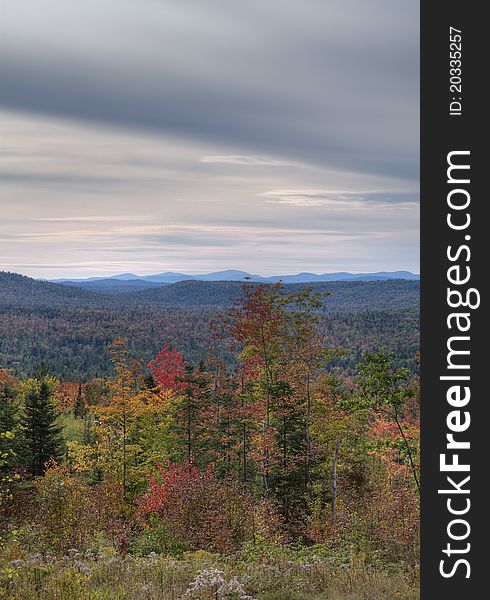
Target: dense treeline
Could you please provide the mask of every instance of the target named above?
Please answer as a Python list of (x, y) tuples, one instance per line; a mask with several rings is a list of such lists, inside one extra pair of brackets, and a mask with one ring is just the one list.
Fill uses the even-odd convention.
[[(166, 340), (181, 349), (190, 362), (196, 363), (207, 358), (209, 352), (219, 350), (222, 358), (230, 366), (237, 361), (224, 340), (210, 339), (210, 323), (222, 321), (223, 311), (196, 309), (135, 309), (105, 310), (58, 308), (41, 308), (36, 310), (14, 309), (0, 311), (0, 362), (20, 376), (31, 376), (42, 362), (48, 364), (52, 372), (61, 379), (80, 379), (84, 381), (97, 377), (106, 377), (111, 371), (109, 343), (118, 336), (128, 337), (132, 355), (143, 362), (148, 362)], [(365, 350), (383, 349), (393, 352), (395, 364), (413, 369), (413, 358), (419, 346), (419, 314), (417, 308), (379, 311), (372, 310), (353, 313), (320, 313), (320, 329), (327, 345), (347, 349), (346, 355), (331, 365), (352, 372)]]
[(86, 307), (91, 306), (96, 307), (99, 300), (97, 294), (78, 288), (70, 288), (43, 281), (36, 280), (19, 274), (0, 271), (0, 310), (6, 310), (18, 307), (61, 307), (73, 306)]
[[(285, 284), (285, 289), (290, 293), (296, 293), (308, 286), (316, 292), (329, 294), (329, 300), (318, 309), (325, 312), (346, 312), (357, 311), (375, 308), (379, 310), (413, 307), (418, 307), (420, 285), (419, 281), (391, 280), (389, 281), (363, 282), (330, 282), (295, 284)], [(162, 287), (124, 295), (124, 298), (154, 306), (203, 306), (229, 308), (242, 294), (242, 283), (235, 281), (205, 282), (199, 281), (184, 281)], [(258, 284), (248, 284), (256, 288), (261, 286)]]
[[(88, 597), (99, 593), (108, 556), (171, 557), (189, 561), (187, 580), (166, 583), (173, 596), (230, 598), (319, 597), (333, 577), (349, 586), (331, 597), (336, 598), (363, 591), (369, 580), (376, 598), (413, 597), (404, 568), (417, 569), (418, 550), (419, 429), (418, 379), (416, 372), (394, 365), (393, 357), (384, 352), (364, 352), (355, 371), (341, 370), (346, 351), (332, 344), (336, 325), (324, 320), (322, 295), (307, 289), (292, 291), (276, 286), (246, 286), (237, 302), (209, 326), (200, 342), (206, 346), (206, 359), (191, 362), (181, 345), (157, 336), (158, 349), (150, 362), (137, 360), (131, 341), (118, 337), (110, 344), (111, 376), (90, 380), (60, 381), (44, 366), (28, 378), (19, 378), (6, 369), (0, 370), (0, 590), (11, 590), (20, 598), (34, 579), (41, 598)], [(215, 568), (222, 556), (233, 556), (236, 564), (270, 565), (273, 571), (240, 581)], [(287, 557), (288, 573), (298, 564), (297, 594), (292, 596), (280, 566)], [(193, 580), (191, 552), (207, 552), (210, 558)], [(138, 589), (131, 597), (163, 597), (163, 579), (153, 591)], [(379, 580), (380, 563), (392, 572), (392, 583)], [(359, 315), (351, 315), (350, 332), (360, 325)], [(272, 576), (277, 595), (270, 595), (266, 588)], [(199, 313), (182, 311), (182, 319)], [(224, 347), (234, 360), (224, 360)], [(383, 319), (383, 312), (365, 318)], [(391, 325), (403, 323), (399, 315)], [(317, 576), (308, 573), (312, 563)]]
[[(230, 365), (236, 362), (227, 342), (211, 339), (209, 325), (210, 321), (221, 322), (223, 313), (243, 294), (240, 282), (209, 282), (187, 281), (144, 292), (112, 295), (97, 294), (76, 288), (38, 281), (12, 273), (0, 273), (0, 362), (20, 376), (31, 376), (42, 363), (48, 364), (52, 372), (61, 379), (88, 379), (107, 376), (111, 369), (109, 343), (117, 337), (128, 337), (133, 356), (145, 363), (155, 354), (164, 341), (169, 341), (181, 349), (189, 360), (195, 363), (206, 359), (210, 351), (219, 351), (223, 360)], [(352, 371), (364, 350), (382, 348), (393, 352), (396, 365), (412, 367), (414, 355), (418, 347), (419, 320), (418, 315), (419, 281), (388, 281), (384, 282), (338, 282), (311, 284), (311, 290), (325, 294), (325, 301), (317, 310), (320, 315), (320, 326), (327, 345), (344, 347), (349, 351), (334, 367)], [(297, 293), (310, 285), (295, 284), (284, 286), (289, 293)]]

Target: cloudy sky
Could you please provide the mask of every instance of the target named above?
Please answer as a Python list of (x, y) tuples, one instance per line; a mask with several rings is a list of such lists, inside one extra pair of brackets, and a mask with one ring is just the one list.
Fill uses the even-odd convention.
[(193, 273), (232, 268), (265, 274), (409, 269), (418, 273), (419, 218), (418, 3), (407, 0), (83, 0), (0, 0), (0, 268), (39, 277), (102, 275), (128, 271), (144, 274), (175, 270)]

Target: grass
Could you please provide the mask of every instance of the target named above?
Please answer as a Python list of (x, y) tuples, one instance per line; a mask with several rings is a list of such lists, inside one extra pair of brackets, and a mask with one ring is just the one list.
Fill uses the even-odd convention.
[(201, 551), (187, 554), (178, 560), (155, 554), (146, 557), (120, 556), (116, 554), (83, 554), (74, 550), (64, 557), (54, 557), (24, 554), (20, 547), (10, 546), (0, 552), (0, 598), (20, 600), (177, 600), (184, 598), (205, 599), (272, 600), (419, 600), (418, 572), (413, 569), (383, 565), (367, 565), (361, 556), (352, 554), (346, 561), (335, 555), (328, 556), (324, 551), (317, 555), (314, 548), (305, 553), (259, 553), (253, 557), (244, 553), (233, 558), (222, 557)]

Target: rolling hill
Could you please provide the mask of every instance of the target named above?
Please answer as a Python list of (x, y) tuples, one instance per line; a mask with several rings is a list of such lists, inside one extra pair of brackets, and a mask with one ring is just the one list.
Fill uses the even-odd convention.
[[(320, 292), (330, 292), (331, 296), (326, 299), (325, 306), (325, 312), (354, 312), (362, 310), (380, 310), (406, 308), (419, 308), (419, 299), (420, 283), (416, 281), (391, 280), (374, 282), (330, 282), (299, 284), (285, 284), (285, 291), (292, 292), (308, 287)], [(242, 282), (215, 282), (185, 281), (159, 288), (132, 293), (125, 296), (126, 301), (150, 305), (156, 307), (206, 307), (227, 308), (240, 296)]]
[(0, 309), (20, 307), (45, 306), (50, 308), (96, 306), (100, 301), (100, 295), (77, 287), (69, 287), (45, 281), (36, 280), (29, 277), (14, 273), (0, 271)]
[(100, 293), (118, 294), (146, 289), (159, 288), (170, 284), (160, 282), (146, 281), (138, 278), (125, 280), (116, 278), (108, 278), (106, 279), (96, 279), (88, 281), (63, 281), (56, 283), (59, 285), (92, 291)]
[(125, 273), (107, 277), (92, 277), (85, 279), (64, 279), (52, 280), (52, 283), (74, 286), (104, 293), (121, 293), (140, 289), (151, 288), (183, 281), (200, 281), (213, 282), (232, 281), (237, 282), (274, 283), (281, 281), (286, 284), (317, 282), (350, 281), (382, 281), (399, 279), (404, 280), (419, 280), (419, 276), (407, 271), (367, 273), (352, 273), (344, 272), (317, 274), (306, 272), (290, 275), (282, 275), (266, 277), (237, 270), (226, 270), (199, 275), (191, 275), (175, 272), (168, 272), (152, 275), (140, 276), (130, 273)]
[[(223, 309), (229, 307), (241, 294), (242, 281), (183, 281), (172, 284), (153, 284), (151, 289), (138, 290), (139, 282), (132, 280), (126, 281), (112, 280), (113, 289), (109, 284), (104, 293), (96, 292), (76, 286), (40, 281), (14, 273), (0, 272), (0, 307), (52, 308), (75, 308), (138, 309), (149, 307), (158, 309), (200, 307)], [(420, 281), (396, 280), (385, 281), (341, 281), (286, 284), (285, 291), (296, 291), (307, 286), (320, 292), (330, 292), (331, 296), (325, 301), (325, 312), (354, 312), (362, 310), (379, 310), (409, 308), (418, 308)], [(128, 286), (124, 294), (108, 293), (119, 285)], [(101, 284), (101, 280), (93, 283)]]

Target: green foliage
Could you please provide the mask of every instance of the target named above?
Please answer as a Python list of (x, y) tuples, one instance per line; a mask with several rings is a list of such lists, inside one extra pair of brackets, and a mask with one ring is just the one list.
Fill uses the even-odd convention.
[(366, 352), (359, 368), (358, 382), (361, 389), (361, 393), (360, 398), (362, 407), (370, 408), (374, 407), (382, 409), (386, 408), (401, 409), (405, 401), (410, 395), (410, 390), (406, 389), (410, 373), (406, 368), (395, 369), (393, 366), (393, 361), (391, 356), (383, 352), (374, 353), (370, 352)]
[(57, 423), (61, 429), (62, 435), (65, 442), (75, 441), (83, 444), (86, 426), (84, 420), (77, 418), (70, 412), (64, 412), (57, 417)]
[(403, 422), (403, 413), (406, 401), (414, 395), (414, 390), (410, 385), (408, 369), (394, 368), (392, 357), (384, 352), (371, 353), (367, 352), (359, 368), (359, 374), (358, 381), (361, 392), (355, 403), (357, 409), (374, 409), (394, 421), (400, 435), (400, 440), (391, 440), (391, 446), (395, 448), (398, 444), (404, 450), (400, 455), (406, 454), (408, 459), (416, 488), (420, 490), (418, 469), (416, 464), (414, 455), (417, 450), (411, 443), (406, 432), (407, 427)]
[(15, 435), (10, 431), (6, 431), (4, 432), (0, 432), (0, 441), (2, 444), (2, 448), (0, 451), (0, 509), (6, 501), (13, 499), (13, 487), (20, 478), (19, 474), (12, 474), (10, 470), (14, 463), (16, 455), (12, 448)]
[(8, 452), (17, 455), (19, 450), (19, 436), (15, 434), (18, 428), (20, 416), (19, 401), (20, 403), (19, 382), (9, 371), (0, 369), (0, 453)]
[(153, 517), (149, 521), (135, 537), (132, 541), (130, 547), (130, 551), (133, 555), (145, 557), (152, 553), (181, 558), (185, 552), (189, 550), (189, 545), (184, 541), (174, 535), (170, 528)]
[(60, 458), (62, 450), (61, 428), (58, 423), (58, 417), (53, 399), (53, 393), (58, 381), (51, 377), (45, 376), (40, 379), (31, 379), (26, 382), (23, 390), (24, 396), (23, 414), (21, 421), (21, 430), (24, 441), (22, 452), (24, 463), (34, 477), (44, 474), (45, 464), (51, 459)]
[(84, 548), (92, 540), (94, 533), (94, 525), (90, 508), (89, 491), (82, 481), (71, 474), (66, 467), (60, 466), (53, 463), (47, 465), (45, 476), (36, 483), (36, 500), (37, 508), (36, 523), (42, 546), (53, 552), (62, 553), (71, 548)]

